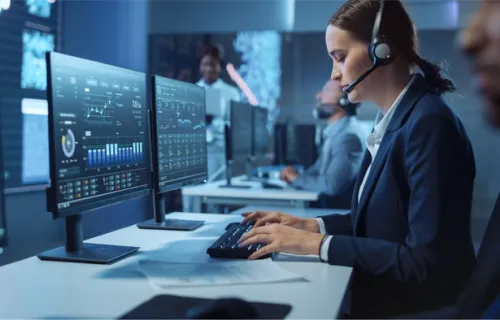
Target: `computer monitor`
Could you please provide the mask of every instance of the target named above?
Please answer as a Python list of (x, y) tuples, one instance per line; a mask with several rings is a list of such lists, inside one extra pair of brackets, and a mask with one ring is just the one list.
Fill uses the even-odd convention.
[(282, 165), (287, 164), (286, 157), (287, 159), (287, 125), (283, 123), (275, 123), (273, 130), (273, 142), (274, 158), (273, 165)]
[(253, 122), (252, 124), (253, 110), (254, 106), (244, 103), (231, 101), (230, 106), (230, 133), (231, 131), (230, 140), (231, 152), (227, 154), (228, 160), (233, 161), (245, 161), (252, 155), (252, 132)]
[(295, 146), (294, 151), (294, 157), (288, 160), (293, 163), (301, 165), (307, 168), (313, 165), (316, 160), (318, 156), (317, 149), (315, 141), (316, 137), (316, 126), (311, 124), (296, 124), (294, 127), (294, 131), (293, 140), (289, 140), (287, 144), (288, 149), (292, 144)]
[(226, 185), (220, 185), (220, 187), (231, 188), (251, 188), (247, 185), (235, 185), (231, 184), (232, 172), (232, 165), (234, 161), (248, 161), (252, 153), (252, 112), (253, 106), (249, 104), (239, 102), (231, 101), (230, 106), (230, 125), (226, 125), (224, 130), (225, 140), (226, 173)]
[(206, 182), (208, 178), (206, 130), (205, 119), (206, 108), (204, 88), (192, 84), (158, 76), (152, 76), (153, 106), (151, 114), (152, 124), (153, 165), (155, 190), (159, 196), (156, 208), (155, 219), (138, 224), (139, 228), (151, 229), (184, 230), (191, 230), (202, 225), (203, 221), (182, 220), (174, 219), (165, 219), (165, 193), (182, 187)]
[(258, 106), (253, 108), (252, 124), (252, 134), (253, 138), (252, 149), (252, 156), (256, 158), (265, 158), (269, 151), (269, 135), (267, 127), (268, 123), (268, 108), (258, 107)]
[(47, 67), (50, 168), (51, 185), (47, 190), (47, 209), (57, 218), (66, 218), (66, 245), (40, 254), (39, 259), (50, 260), (95, 263), (109, 263), (137, 251), (137, 247), (112, 246), (83, 243), (82, 235), (81, 214), (92, 210), (150, 194), (152, 176), (151, 171), (149, 130), (146, 81), (146, 74), (53, 52), (46, 54)]
[(7, 244), (7, 234), (6, 219), (4, 199), (4, 179), (3, 172), (4, 172), (3, 168), (2, 145), (1, 141), (2, 139), (0, 137), (0, 171), (2, 174), (2, 176), (0, 176), (0, 254), (2, 250), (1, 248), (5, 247)]

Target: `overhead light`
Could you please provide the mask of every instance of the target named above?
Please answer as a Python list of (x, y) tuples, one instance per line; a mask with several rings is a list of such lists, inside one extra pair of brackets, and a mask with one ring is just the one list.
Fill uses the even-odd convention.
[(48, 2), (52, 4), (55, 3), (56, 0), (47, 0)]

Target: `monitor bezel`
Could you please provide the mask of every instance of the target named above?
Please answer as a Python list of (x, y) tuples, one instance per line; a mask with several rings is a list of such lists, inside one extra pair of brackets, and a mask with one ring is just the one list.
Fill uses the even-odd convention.
[[(252, 156), (253, 150), (253, 106), (250, 104), (242, 102), (231, 100), (230, 103), (230, 129), (229, 127), (230, 133), (230, 157), (232, 161), (246, 161)], [(249, 118), (251, 128), (249, 137), (250, 141), (250, 147), (247, 155), (239, 154), (235, 158), (234, 145), (235, 141), (238, 141), (238, 139), (234, 139), (235, 135), (234, 124), (235, 123), (234, 118), (234, 114), (233, 109), (237, 109), (237, 105), (244, 105), (250, 109), (250, 120)]]
[[(127, 193), (127, 192), (101, 200), (91, 202), (79, 205), (73, 205), (68, 208), (58, 208), (57, 192), (58, 184), (56, 183), (57, 179), (56, 148), (56, 144), (54, 134), (55, 123), (54, 118), (53, 93), (52, 82), (52, 60), (54, 56), (63, 56), (83, 61), (111, 67), (129, 72), (132, 71), (144, 75), (145, 87), (147, 89), (147, 77), (144, 73), (94, 61), (64, 54), (56, 52), (46, 52), (47, 83), (47, 88), (46, 92), (48, 108), (49, 150), (50, 179), (49, 186), (46, 190), (47, 211), (52, 213), (55, 218), (62, 218), (83, 213), (88, 212), (118, 204), (125, 201), (148, 195), (151, 193), (151, 166), (150, 153), (144, 153), (146, 158), (145, 161), (149, 167), (147, 186), (145, 189)], [(149, 121), (145, 121), (148, 141), (145, 142), (150, 146), (150, 134)], [(147, 90), (146, 91), (146, 111), (150, 110), (147, 105), (149, 102)]]
[[(151, 130), (152, 152), (154, 184), (154, 189), (156, 194), (161, 194), (179, 189), (188, 186), (206, 183), (208, 179), (208, 162), (207, 165), (207, 169), (204, 176), (194, 178), (160, 187), (159, 163), (158, 154), (158, 136), (157, 121), (156, 86), (157, 80), (165, 80), (191, 86), (197, 90), (199, 89), (201, 94), (203, 92), (203, 100), (205, 104), (205, 116), (206, 114), (206, 94), (204, 88), (191, 83), (181, 81), (157, 75), (151, 75), (152, 96), (151, 120), (150, 126)], [(207, 154), (207, 160), (208, 158), (207, 142), (205, 138), (205, 150)]]

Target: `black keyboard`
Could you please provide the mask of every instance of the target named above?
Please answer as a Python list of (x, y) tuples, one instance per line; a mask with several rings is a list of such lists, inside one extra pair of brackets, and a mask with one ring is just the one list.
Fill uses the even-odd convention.
[(265, 189), (284, 189), (283, 187), (277, 184), (269, 183), (271, 182), (262, 182), (262, 187)]
[[(207, 254), (215, 258), (244, 259), (246, 259), (252, 254), (266, 244), (260, 243), (255, 244), (245, 247), (240, 248), (237, 242), (242, 236), (244, 234), (252, 229), (253, 224), (242, 225), (240, 224), (233, 224), (228, 226), (227, 231), (213, 244), (207, 250)], [(267, 258), (272, 256), (272, 254), (269, 254), (262, 257), (263, 258)]]

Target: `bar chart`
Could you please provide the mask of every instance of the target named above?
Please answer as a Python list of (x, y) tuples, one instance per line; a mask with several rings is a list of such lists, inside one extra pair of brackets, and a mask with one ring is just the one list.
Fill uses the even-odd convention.
[(116, 143), (89, 144), (86, 149), (87, 155), (86, 154), (87, 162), (87, 168), (93, 169), (114, 166), (133, 164), (141, 162), (144, 160), (144, 152), (143, 150), (144, 146), (143, 142), (120, 142)]

